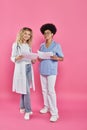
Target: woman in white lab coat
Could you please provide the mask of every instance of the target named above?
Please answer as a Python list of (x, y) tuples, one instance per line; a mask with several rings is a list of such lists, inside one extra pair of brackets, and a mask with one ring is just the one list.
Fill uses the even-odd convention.
[(25, 113), (24, 118), (25, 120), (29, 119), (29, 118), (32, 113), (31, 105), (30, 100), (30, 90), (31, 84), (33, 88), (35, 91), (34, 78), (32, 64), (33, 63), (35, 63), (35, 60), (26, 59), (24, 56), (25, 55), (29, 55), (27, 54), (31, 53), (31, 49), (32, 33), (32, 29), (28, 28), (29, 27), (25, 27), (21, 29), (18, 34), (16, 41), (13, 45), (12, 48), (12, 52), (11, 59), (15, 64), (13, 80), (13, 86), (12, 90), (16, 92), (17, 93), (21, 94), (20, 105), (20, 113)]

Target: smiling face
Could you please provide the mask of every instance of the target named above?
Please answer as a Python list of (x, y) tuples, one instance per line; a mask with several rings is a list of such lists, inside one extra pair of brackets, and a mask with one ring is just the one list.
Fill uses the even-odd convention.
[(47, 40), (49, 40), (53, 38), (53, 33), (49, 30), (45, 30), (44, 33), (44, 38)]
[(20, 44), (25, 43), (29, 44), (30, 45), (32, 41), (32, 37), (33, 33), (31, 28), (25, 27), (23, 27), (19, 32), (16, 39), (16, 42)]
[(27, 42), (31, 37), (31, 32), (27, 30), (25, 30), (23, 34), (23, 38), (22, 36), (24, 42)]

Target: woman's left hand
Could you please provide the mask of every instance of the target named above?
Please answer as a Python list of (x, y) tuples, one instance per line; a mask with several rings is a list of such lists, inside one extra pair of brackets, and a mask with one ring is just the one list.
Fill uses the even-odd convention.
[(50, 59), (58, 61), (63, 61), (64, 58), (63, 57), (59, 57), (55, 55), (50, 57), (52, 58)]
[(58, 60), (58, 57), (55, 55), (50, 57), (52, 58), (50, 59), (54, 60)]

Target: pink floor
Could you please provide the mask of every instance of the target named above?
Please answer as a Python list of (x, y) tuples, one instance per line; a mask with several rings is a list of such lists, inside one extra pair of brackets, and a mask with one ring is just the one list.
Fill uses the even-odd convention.
[(60, 117), (58, 121), (55, 123), (53, 123), (49, 122), (50, 114), (48, 113), (44, 115), (40, 114), (39, 111), (42, 106), (41, 102), (41, 98), (40, 100), (39, 96), (31, 95), (32, 99), (32, 106), (34, 114), (31, 116), (30, 120), (27, 121), (23, 119), (23, 117), (24, 115), (19, 113), (19, 96), (17, 95), (1, 98), (0, 99), (0, 130), (41, 130), (48, 130), (46, 129), (55, 130), (87, 130), (87, 103), (86, 99), (80, 97), (79, 99), (67, 98), (64, 99), (63, 96), (61, 99), (61, 95), (58, 99), (59, 101), (59, 113)]

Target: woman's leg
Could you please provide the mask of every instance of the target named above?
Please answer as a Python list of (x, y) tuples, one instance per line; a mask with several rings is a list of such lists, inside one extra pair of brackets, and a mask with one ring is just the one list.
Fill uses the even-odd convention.
[(25, 112), (31, 112), (31, 108), (30, 95), (30, 86), (32, 78), (31, 70), (31, 66), (32, 65), (28, 64), (26, 66), (26, 82), (27, 94), (24, 94), (24, 100)]
[(30, 95), (29, 91), (28, 93), (24, 95), (24, 99), (25, 111), (24, 119), (27, 120), (31, 119), (30, 118), (30, 114), (31, 116), (33, 114), (31, 110)]
[(24, 113), (25, 112), (24, 99), (24, 95), (22, 94), (20, 98), (20, 113)]
[(20, 98), (20, 109), (24, 109), (25, 108), (24, 105), (24, 95), (22, 94)]
[(31, 112), (31, 106), (30, 97), (30, 93), (29, 92), (26, 94), (24, 94), (24, 101), (25, 111), (26, 113)]
[(51, 75), (53, 76), (47, 76), (48, 84), (48, 97), (50, 108), (51, 115), (58, 115), (57, 103), (56, 99), (55, 86), (56, 79), (56, 75)]
[(48, 108), (49, 108), (48, 98), (47, 94), (48, 96), (48, 92), (47, 88), (48, 90), (47, 85), (47, 77), (45, 76), (40, 75), (41, 85), (43, 97), (44, 105), (45, 106)]

